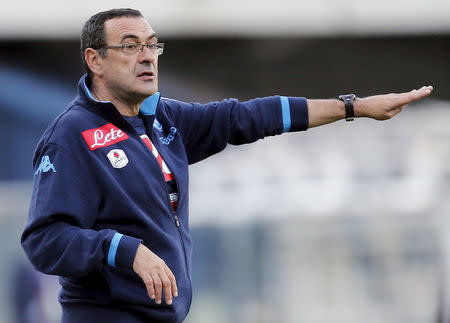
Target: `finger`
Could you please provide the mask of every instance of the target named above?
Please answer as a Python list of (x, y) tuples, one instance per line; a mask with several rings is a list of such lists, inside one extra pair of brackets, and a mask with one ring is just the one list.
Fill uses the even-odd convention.
[(165, 272), (163, 272), (159, 274), (161, 280), (163, 284), (163, 287), (166, 304), (170, 305), (171, 303), (172, 305), (172, 298), (173, 300), (172, 293), (171, 282)]
[(434, 89), (433, 86), (427, 85), (429, 86), (424, 86), (424, 87), (428, 92), (429, 90), (429, 93), (430, 95), (433, 90)]
[(154, 299), (155, 297), (155, 293), (154, 284), (153, 280), (149, 274), (148, 274), (144, 276), (143, 280), (145, 284), (147, 291), (148, 294), (151, 299)]
[(398, 95), (397, 98), (396, 106), (405, 105), (419, 100), (424, 98), (425, 97), (430, 95), (434, 87), (430, 86), (423, 86), (423, 87), (417, 90), (415, 89), (409, 92), (403, 93)]
[(431, 93), (433, 90), (433, 86), (423, 86), (419, 89), (415, 89), (409, 92), (415, 92), (420, 93), (431, 94)]
[(415, 91), (417, 93), (414, 93), (418, 96), (424, 97), (430, 95), (433, 90), (433, 87), (431, 86), (423, 86), (423, 87)]
[(175, 297), (179, 296), (178, 295), (178, 290), (176, 282), (176, 279), (174, 275), (168, 266), (167, 268), (166, 266), (165, 271), (168, 277), (171, 282), (172, 290), (172, 295)]
[(161, 304), (162, 294), (162, 282), (158, 274), (156, 273), (151, 275), (154, 283), (155, 295), (155, 303), (160, 304)]

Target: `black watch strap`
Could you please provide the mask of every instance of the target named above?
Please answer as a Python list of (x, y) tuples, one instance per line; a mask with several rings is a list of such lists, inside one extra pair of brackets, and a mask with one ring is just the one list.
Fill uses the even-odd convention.
[(353, 121), (355, 117), (353, 103), (356, 97), (356, 95), (354, 94), (344, 94), (346, 95), (341, 95), (337, 98), (339, 98), (339, 100), (343, 101), (345, 105), (345, 109), (346, 115), (345, 117), (346, 121)]

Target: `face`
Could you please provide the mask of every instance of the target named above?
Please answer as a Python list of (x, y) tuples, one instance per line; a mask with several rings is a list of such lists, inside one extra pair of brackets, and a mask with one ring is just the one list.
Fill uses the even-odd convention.
[[(158, 58), (157, 54), (145, 46), (143, 50), (131, 55), (123, 53), (122, 49), (107, 49), (107, 55), (98, 59), (101, 66), (101, 75), (98, 75), (110, 94), (119, 99), (130, 102), (139, 102), (158, 91)], [(106, 21), (104, 26), (105, 32), (106, 44), (110, 46), (119, 45), (126, 43), (157, 43), (156, 33), (145, 19), (137, 17), (121, 17)]]

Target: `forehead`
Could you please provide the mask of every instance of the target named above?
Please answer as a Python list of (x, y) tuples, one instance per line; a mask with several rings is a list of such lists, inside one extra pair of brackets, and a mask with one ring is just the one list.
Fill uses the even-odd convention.
[(106, 21), (104, 26), (105, 30), (105, 35), (106, 41), (121, 41), (123, 37), (132, 35), (142, 40), (145, 40), (155, 34), (154, 30), (144, 18), (138, 17), (121, 17), (115, 18)]

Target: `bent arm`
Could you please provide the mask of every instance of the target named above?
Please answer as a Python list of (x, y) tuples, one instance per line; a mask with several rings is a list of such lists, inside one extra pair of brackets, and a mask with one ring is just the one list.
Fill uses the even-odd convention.
[(47, 144), (37, 149), (35, 161), (35, 173), (32, 198), (30, 206), (28, 222), (21, 238), (22, 247), (33, 265), (41, 272), (63, 276), (82, 276), (94, 271), (98, 271), (104, 266), (120, 267), (132, 270), (133, 263), (136, 252), (141, 240), (120, 233), (111, 229), (95, 230), (94, 225), (97, 213), (101, 203), (100, 191), (95, 184), (95, 177), (90, 173), (79, 157), (63, 147), (56, 144)]
[[(44, 273), (69, 277), (80, 277), (92, 272), (100, 271), (103, 266), (108, 266), (126, 268), (131, 270), (133, 264), (134, 256), (141, 240), (131, 237), (123, 235), (113, 230), (102, 230), (98, 231), (89, 229), (84, 229), (68, 223), (61, 219), (51, 223), (46, 223), (41, 227), (37, 227), (32, 221), (25, 231), (22, 237), (22, 245), (30, 261), (36, 269)], [(54, 216), (57, 217), (63, 217), (62, 213)]]

